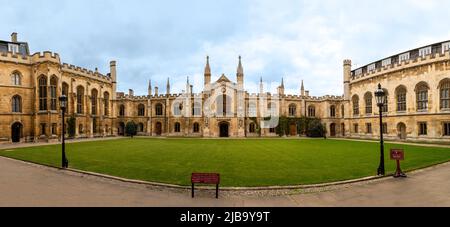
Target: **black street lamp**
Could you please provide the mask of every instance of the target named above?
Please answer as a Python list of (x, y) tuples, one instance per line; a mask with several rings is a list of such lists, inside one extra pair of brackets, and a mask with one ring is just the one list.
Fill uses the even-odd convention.
[(379, 83), (378, 88), (375, 92), (376, 102), (377, 100), (377, 105), (379, 108), (380, 128), (380, 164), (378, 168), (378, 175), (384, 176), (385, 174), (384, 155), (384, 150), (383, 131), (383, 120), (382, 122), (383, 107), (385, 104), (386, 95), (380, 84)]
[(60, 107), (62, 114), (62, 129), (61, 133), (62, 139), (62, 168), (68, 168), (68, 161), (66, 157), (65, 150), (65, 113), (67, 106), (67, 97), (64, 95), (63, 95), (59, 97)]

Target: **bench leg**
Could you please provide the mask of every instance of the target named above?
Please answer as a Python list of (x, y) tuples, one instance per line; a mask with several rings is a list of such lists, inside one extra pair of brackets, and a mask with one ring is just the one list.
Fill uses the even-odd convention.
[(216, 199), (218, 199), (219, 186), (217, 183), (216, 188)]
[(192, 193), (191, 191), (192, 194), (192, 198), (194, 198), (194, 183), (192, 183)]

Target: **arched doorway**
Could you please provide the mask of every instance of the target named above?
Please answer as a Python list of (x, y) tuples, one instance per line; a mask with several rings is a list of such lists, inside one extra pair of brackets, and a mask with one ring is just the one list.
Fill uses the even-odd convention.
[(157, 136), (161, 136), (162, 132), (162, 126), (161, 122), (158, 122), (156, 123), (155, 132)]
[(227, 122), (222, 122), (219, 124), (220, 132), (220, 137), (229, 137), (229, 123)]
[(21, 137), (22, 133), (22, 124), (18, 122), (15, 122), (11, 127), (11, 138), (13, 143), (16, 143), (20, 142)]
[(405, 140), (407, 136), (406, 133), (406, 125), (402, 122), (397, 125), (398, 138), (402, 140)]
[(330, 135), (331, 137), (335, 137), (336, 135), (336, 125), (337, 124), (334, 123), (330, 124)]
[(122, 122), (119, 123), (119, 128), (118, 133), (119, 135), (124, 136), (125, 134), (125, 124)]
[(297, 134), (297, 126), (295, 122), (291, 122), (289, 126), (290, 136), (296, 136)]

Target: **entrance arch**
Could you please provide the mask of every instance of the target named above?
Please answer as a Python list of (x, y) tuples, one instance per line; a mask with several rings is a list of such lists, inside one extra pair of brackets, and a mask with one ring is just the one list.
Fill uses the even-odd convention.
[(11, 127), (11, 139), (13, 143), (17, 143), (21, 141), (20, 140), (22, 136), (22, 129), (23, 127), (21, 123), (19, 122), (15, 122)]
[(296, 136), (297, 134), (297, 124), (295, 122), (291, 122), (293, 123), (290, 123), (289, 128), (290, 136)]
[(400, 122), (397, 126), (398, 138), (401, 140), (405, 140), (407, 136), (406, 133), (406, 125), (402, 122)]
[(155, 132), (157, 136), (161, 136), (162, 134), (162, 126), (161, 122), (158, 122), (156, 123)]
[(334, 123), (330, 124), (330, 135), (331, 137), (335, 137), (336, 135), (336, 125), (337, 124)]
[(221, 122), (220, 124), (219, 122), (220, 136), (221, 137), (229, 137), (229, 123), (227, 122)]

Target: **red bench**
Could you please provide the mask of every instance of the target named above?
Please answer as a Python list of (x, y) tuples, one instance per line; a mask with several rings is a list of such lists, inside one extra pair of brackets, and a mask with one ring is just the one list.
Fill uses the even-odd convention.
[(215, 184), (216, 186), (216, 198), (218, 198), (218, 193), (220, 181), (220, 174), (214, 173), (192, 173), (191, 179), (192, 187), (192, 198), (194, 198), (194, 184)]

